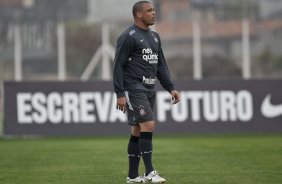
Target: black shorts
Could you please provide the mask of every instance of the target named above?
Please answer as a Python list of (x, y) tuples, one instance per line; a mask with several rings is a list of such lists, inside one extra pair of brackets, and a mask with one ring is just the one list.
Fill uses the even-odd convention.
[(154, 120), (153, 113), (154, 106), (155, 102), (155, 91), (150, 91), (134, 90), (130, 90), (125, 92), (126, 96), (126, 103), (128, 119), (129, 125), (134, 125), (145, 122)]

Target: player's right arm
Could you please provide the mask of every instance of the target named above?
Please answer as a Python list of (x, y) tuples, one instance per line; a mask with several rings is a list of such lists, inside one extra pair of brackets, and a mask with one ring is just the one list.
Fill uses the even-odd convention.
[(125, 112), (126, 99), (125, 98), (124, 79), (124, 69), (126, 62), (127, 62), (130, 55), (131, 47), (131, 41), (129, 36), (124, 35), (120, 37), (119, 37), (117, 41), (114, 63), (115, 63), (114, 68), (113, 76), (114, 90), (117, 96), (117, 104), (116, 108), (124, 112)]

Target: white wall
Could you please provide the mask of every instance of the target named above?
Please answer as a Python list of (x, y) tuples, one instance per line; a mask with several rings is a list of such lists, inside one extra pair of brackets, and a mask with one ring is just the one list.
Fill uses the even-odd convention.
[(270, 15), (278, 11), (281, 11), (282, 9), (282, 1), (280, 0), (260, 0), (260, 11), (261, 15), (263, 18), (267, 18)]
[(99, 22), (107, 20), (109, 21), (124, 20), (131, 20), (133, 19), (132, 14), (132, 7), (137, 0), (88, 0), (88, 11), (89, 13), (87, 19), (90, 22)]

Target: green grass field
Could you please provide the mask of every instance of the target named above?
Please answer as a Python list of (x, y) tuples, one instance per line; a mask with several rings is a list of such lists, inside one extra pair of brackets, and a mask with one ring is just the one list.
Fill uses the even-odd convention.
[[(167, 184), (282, 184), (282, 135), (218, 135), (162, 136), (156, 135), (154, 141), (154, 158), (155, 168), (159, 171), (161, 175), (167, 179)], [(120, 184), (124, 183), (127, 172), (127, 157), (126, 153), (127, 137), (80, 137), (78, 138), (51, 138), (29, 139), (10, 139), (8, 140), (0, 139), (0, 184)], [(144, 172), (143, 162), (140, 168), (140, 174)]]

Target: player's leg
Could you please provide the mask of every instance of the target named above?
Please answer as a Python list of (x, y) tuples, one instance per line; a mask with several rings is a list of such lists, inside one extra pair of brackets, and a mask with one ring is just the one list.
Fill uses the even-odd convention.
[(145, 182), (144, 177), (141, 176), (140, 177), (138, 172), (141, 154), (139, 144), (140, 130), (140, 126), (138, 125), (133, 125), (135, 126), (131, 126), (131, 136), (128, 145), (128, 147), (127, 152), (128, 150), (129, 167), (127, 181), (127, 183), (143, 183)]
[(147, 117), (143, 118), (141, 117), (139, 118), (144, 120), (144, 122), (140, 123), (140, 132), (141, 130), (140, 137), (140, 147), (142, 155), (142, 156), (146, 170), (145, 173), (146, 176), (151, 172), (154, 170), (152, 162), (152, 154), (153, 148), (152, 141), (155, 124), (153, 116), (153, 112), (155, 101), (155, 92), (151, 91), (153, 92), (146, 92), (147, 102), (147, 103), (143, 105), (146, 107)]
[(145, 180), (152, 183), (163, 183), (167, 180), (159, 176), (158, 172), (153, 168), (152, 159), (153, 147), (152, 143), (153, 133), (155, 125), (155, 122), (153, 121), (146, 121), (148, 122), (140, 123), (141, 132), (140, 135), (140, 141), (139, 139), (140, 144), (140, 148), (142, 156), (146, 170), (145, 174)]
[(146, 171), (145, 170), (145, 175), (148, 181), (155, 183), (165, 182), (165, 179), (160, 177), (154, 169), (152, 162), (152, 141), (155, 124), (153, 116), (153, 109), (155, 98), (155, 93), (140, 91), (130, 91), (126, 94), (127, 98), (128, 110), (128, 114), (129, 124), (133, 125), (140, 124), (140, 132), (139, 145)]
[(139, 143), (143, 161), (145, 166), (145, 174), (146, 176), (151, 172), (154, 170), (152, 162), (152, 153), (153, 149), (152, 144), (152, 140), (154, 128), (154, 121), (148, 121), (140, 123), (140, 126), (141, 130)]
[(140, 131), (140, 127), (138, 123), (134, 120), (136, 120), (135, 113), (130, 100), (128, 92), (126, 92), (126, 96), (127, 104), (126, 103), (127, 109), (127, 113), (128, 117), (129, 125), (131, 125), (131, 135), (129, 141), (127, 150), (129, 163), (128, 175), (127, 180), (126, 178), (127, 183), (143, 183), (145, 182), (144, 177), (141, 176), (140, 177), (138, 172), (141, 155), (139, 144)]
[(137, 125), (132, 125), (131, 128), (131, 135), (129, 141), (127, 150), (128, 152), (129, 165), (128, 176), (130, 178), (135, 178), (139, 176), (138, 171), (140, 159), (141, 156), (139, 144), (140, 131), (140, 127), (137, 123)]
[[(155, 123), (152, 119), (152, 121), (148, 121), (141, 123), (140, 124), (141, 133), (140, 134), (140, 148), (145, 166), (146, 170), (145, 175), (145, 180), (150, 182), (153, 183), (164, 183), (166, 180), (164, 178), (160, 177), (158, 173), (154, 170), (152, 162), (153, 146), (152, 142), (154, 129), (155, 129)], [(151, 111), (152, 116), (153, 114), (154, 107), (155, 101), (155, 92), (147, 92), (147, 97), (150, 105)]]
[(144, 163), (146, 171), (145, 174), (147, 174), (154, 170), (153, 168), (152, 161), (152, 137), (154, 129), (153, 112), (151, 105), (151, 103), (148, 96), (149, 93), (146, 91), (138, 91), (134, 90), (136, 91), (130, 91), (126, 93), (127, 99), (128, 109), (129, 107), (128, 116), (131, 123), (131, 124), (138, 123), (140, 128), (140, 137), (139, 141), (140, 149)]

